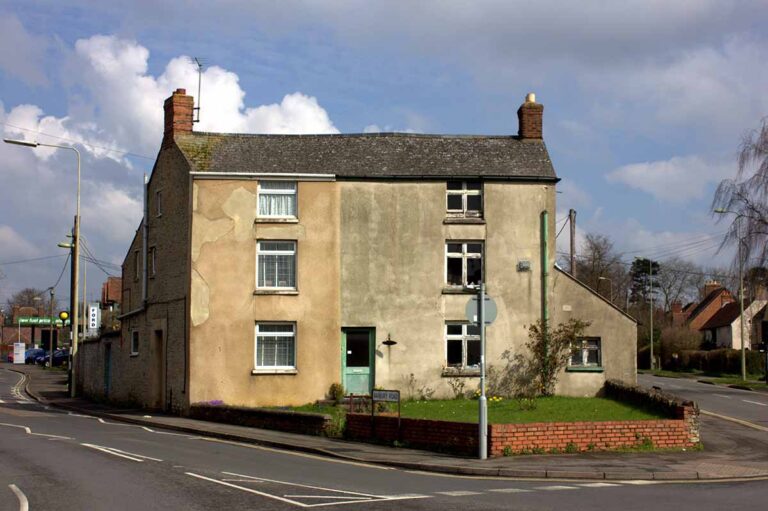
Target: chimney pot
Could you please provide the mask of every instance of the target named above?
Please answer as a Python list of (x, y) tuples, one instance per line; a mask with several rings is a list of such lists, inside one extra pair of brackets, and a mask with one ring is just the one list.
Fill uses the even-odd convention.
[(543, 111), (544, 107), (542, 104), (536, 103), (535, 94), (531, 92), (527, 94), (525, 101), (519, 108), (517, 112), (519, 124), (519, 129), (518, 134), (519, 138), (524, 139), (541, 140), (543, 137)]

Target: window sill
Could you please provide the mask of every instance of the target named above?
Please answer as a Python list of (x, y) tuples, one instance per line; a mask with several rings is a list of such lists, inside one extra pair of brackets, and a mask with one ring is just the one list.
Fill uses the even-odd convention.
[(295, 223), (299, 223), (299, 219), (295, 217), (291, 218), (273, 217), (275, 218), (269, 217), (260, 217), (255, 219), (254, 223), (288, 223), (292, 224)]
[(443, 377), (477, 377), (481, 376), (480, 369), (459, 368), (449, 367), (443, 367), (441, 375)]
[(585, 367), (575, 366), (573, 367), (566, 367), (566, 372), (573, 372), (594, 373), (600, 373), (604, 372), (604, 367)]
[(131, 353), (130, 352), (129, 357), (134, 358), (139, 356), (139, 353), (137, 352), (135, 353)]
[(452, 287), (448, 286), (442, 288), (441, 294), (448, 295), (452, 295), (456, 294), (459, 295), (463, 295), (468, 294), (473, 295), (478, 294), (479, 288), (462, 287)]
[(257, 289), (252, 293), (255, 295), (280, 295), (295, 296), (299, 294), (298, 290), (284, 289), (286, 290), (280, 289)]
[(297, 369), (270, 369), (264, 368), (266, 369), (253, 369), (251, 372), (252, 375), (294, 375), (298, 374)]
[(485, 218), (475, 217), (447, 217), (443, 220), (443, 224), (471, 224), (482, 225), (486, 224)]

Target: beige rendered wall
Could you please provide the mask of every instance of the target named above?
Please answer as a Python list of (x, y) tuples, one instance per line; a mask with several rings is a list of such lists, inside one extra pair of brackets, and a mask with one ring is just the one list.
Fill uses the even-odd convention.
[(593, 396), (597, 394), (606, 379), (618, 379), (632, 384), (636, 383), (636, 355), (637, 331), (635, 322), (587, 288), (562, 271), (555, 269), (552, 273), (554, 297), (551, 312), (553, 325), (574, 318), (592, 322), (585, 332), (588, 337), (601, 337), (602, 362), (603, 372), (582, 372), (565, 370), (560, 374), (556, 390), (558, 394), (577, 396)]
[[(487, 329), (488, 364), (501, 364), (501, 353), (507, 349), (521, 350), (527, 339), (526, 326), (539, 319), (541, 309), (540, 212), (548, 208), (550, 234), (554, 225), (554, 185), (532, 183), (486, 182), (484, 186), (484, 225), (445, 224), (445, 181), (422, 181), (366, 182), (341, 182), (341, 327), (376, 327), (375, 386), (406, 390), (405, 380), (412, 373), (419, 383), (436, 390), (435, 397), (452, 395), (443, 371), (446, 361), (444, 330), (445, 321), (465, 321), (465, 306), (471, 294), (444, 294), (446, 240), (485, 240), (485, 268), (488, 294), (496, 300), (499, 308), (498, 320)], [(518, 261), (530, 261), (531, 271), (517, 272)], [(467, 377), (467, 389), (475, 388), (480, 378)], [(390, 347), (381, 345), (389, 333), (397, 345)], [(550, 244), (550, 261), (554, 256), (554, 244)]]
[[(248, 406), (293, 405), (308, 403), (324, 397), (330, 384), (339, 380), (340, 370), (339, 273), (339, 199), (338, 184), (334, 182), (298, 182), (298, 223), (256, 222), (257, 184), (256, 180), (196, 179), (193, 183), (193, 201), (191, 254), (190, 339), (190, 402), (194, 403), (221, 400), (229, 405)], [(256, 295), (256, 242), (264, 239), (297, 240), (297, 294)], [(254, 374), (255, 325), (257, 321), (294, 321), (297, 327), (296, 374)]]

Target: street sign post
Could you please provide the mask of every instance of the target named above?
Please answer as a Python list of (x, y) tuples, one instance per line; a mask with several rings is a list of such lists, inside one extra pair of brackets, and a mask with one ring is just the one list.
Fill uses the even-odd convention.
[(466, 317), (469, 322), (477, 324), (480, 328), (481, 344), (481, 355), (480, 359), (481, 377), (481, 393), (479, 399), (479, 459), (487, 459), (487, 409), (486, 386), (486, 346), (485, 327), (493, 323), (497, 316), (497, 309), (495, 301), (491, 298), (485, 295), (485, 283), (480, 283), (478, 296), (470, 298), (465, 308)]

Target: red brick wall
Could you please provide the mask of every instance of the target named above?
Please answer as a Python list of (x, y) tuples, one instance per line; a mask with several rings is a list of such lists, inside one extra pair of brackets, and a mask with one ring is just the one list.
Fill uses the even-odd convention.
[[(680, 407), (677, 419), (593, 422), (506, 424), (489, 424), (488, 439), (489, 456), (503, 456), (506, 448), (508, 454), (531, 453), (535, 450), (569, 452), (574, 451), (601, 451), (640, 446), (650, 441), (655, 448), (687, 448), (696, 446), (699, 442), (698, 423), (698, 410), (693, 407)], [(398, 436), (396, 417), (375, 416), (375, 431), (371, 431), (371, 415), (349, 414), (347, 418), (346, 435), (349, 439), (389, 442), (399, 441), (410, 447), (464, 455), (474, 455), (477, 451), (478, 428), (476, 424), (412, 419), (401, 419), (400, 432)]]
[(391, 442), (398, 441), (404, 443), (409, 447), (465, 455), (472, 455), (477, 453), (478, 437), (478, 428), (477, 424), (443, 421), (408, 419), (401, 419), (400, 431), (398, 436), (398, 417), (384, 416), (375, 416), (375, 431), (371, 427), (371, 416), (366, 414), (348, 414), (345, 433), (346, 437), (354, 440)]

